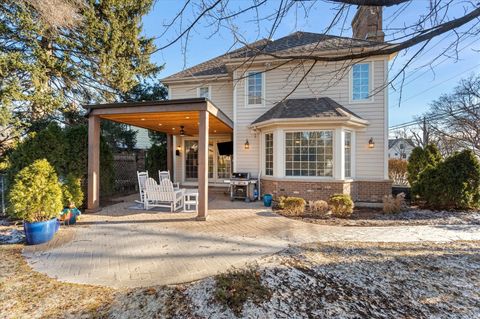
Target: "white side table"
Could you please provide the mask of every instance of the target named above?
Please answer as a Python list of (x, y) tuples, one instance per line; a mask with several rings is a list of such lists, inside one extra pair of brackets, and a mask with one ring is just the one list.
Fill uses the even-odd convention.
[(184, 212), (197, 212), (198, 208), (198, 198), (199, 194), (197, 189), (187, 189), (185, 190), (184, 199)]

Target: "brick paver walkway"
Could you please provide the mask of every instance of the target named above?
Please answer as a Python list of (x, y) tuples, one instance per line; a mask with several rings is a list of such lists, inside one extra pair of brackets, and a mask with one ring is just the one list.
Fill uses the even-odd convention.
[(44, 249), (26, 247), (24, 254), (32, 267), (36, 270), (63, 281), (119, 287), (133, 287), (163, 284), (176, 284), (200, 279), (226, 270), (232, 266), (238, 266), (284, 249), (290, 245), (318, 241), (364, 241), (387, 242), (473, 240), (480, 240), (480, 225), (452, 226), (348, 227), (322, 226), (289, 219), (276, 215), (258, 203), (230, 202), (220, 195), (215, 195), (216, 199), (209, 203), (209, 219), (205, 222), (194, 221), (195, 213), (181, 213), (147, 212), (129, 209), (133, 200), (108, 207), (96, 214), (84, 215), (79, 225), (69, 228), (71, 240), (60, 246), (57, 241)]

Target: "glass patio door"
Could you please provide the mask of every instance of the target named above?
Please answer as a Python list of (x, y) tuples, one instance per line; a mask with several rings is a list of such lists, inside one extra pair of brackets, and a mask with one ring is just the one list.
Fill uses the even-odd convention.
[[(230, 155), (220, 155), (218, 152), (217, 143), (221, 141), (211, 140), (209, 142), (209, 158), (208, 173), (209, 181), (213, 183), (222, 183), (224, 179), (230, 178), (231, 174), (231, 161), (232, 159)], [(198, 140), (185, 140), (184, 143), (185, 155), (184, 159), (185, 181), (196, 181), (198, 178)]]

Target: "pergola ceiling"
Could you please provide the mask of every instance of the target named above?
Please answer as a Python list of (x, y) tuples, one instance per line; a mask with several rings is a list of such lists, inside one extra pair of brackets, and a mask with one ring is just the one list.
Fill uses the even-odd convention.
[[(174, 135), (180, 135), (181, 126), (184, 126), (185, 135), (197, 135), (199, 128), (199, 113), (195, 111), (189, 111), (187, 112), (149, 113), (123, 114), (107, 115), (101, 115), (100, 118), (131, 125), (152, 130), (166, 133)], [(214, 134), (231, 133), (232, 129), (216, 117), (209, 113), (209, 133)]]

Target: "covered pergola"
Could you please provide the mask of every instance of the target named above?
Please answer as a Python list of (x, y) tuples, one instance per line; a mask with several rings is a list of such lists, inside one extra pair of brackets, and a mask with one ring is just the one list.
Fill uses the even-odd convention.
[(174, 156), (173, 135), (179, 135), (182, 128), (185, 135), (198, 135), (198, 184), (199, 198), (197, 220), (206, 220), (208, 209), (208, 152), (209, 134), (213, 132), (217, 134), (233, 132), (233, 121), (227, 116), (207, 98), (190, 98), (160, 101), (136, 102), (104, 104), (86, 105), (88, 121), (88, 194), (87, 212), (95, 212), (100, 210), (99, 196), (100, 192), (100, 120), (104, 119), (165, 133), (167, 134), (167, 167), (172, 172)]

